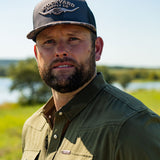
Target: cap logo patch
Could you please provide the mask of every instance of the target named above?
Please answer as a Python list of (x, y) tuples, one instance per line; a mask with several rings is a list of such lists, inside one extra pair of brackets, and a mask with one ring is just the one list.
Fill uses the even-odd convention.
[(80, 7), (77, 7), (77, 8), (69, 10), (70, 9), (62, 8), (54, 8), (51, 10), (47, 12), (40, 12), (40, 14), (45, 16), (46, 15), (52, 14), (57, 15), (61, 14), (62, 13), (68, 12), (72, 12), (78, 9)]
[(78, 7), (75, 8), (75, 4), (65, 0), (58, 0), (54, 2), (50, 2), (52, 3), (46, 5), (41, 12), (38, 13), (44, 16), (53, 14), (56, 15), (60, 15), (62, 13), (69, 12), (73, 12), (77, 10), (78, 9), (80, 8)]

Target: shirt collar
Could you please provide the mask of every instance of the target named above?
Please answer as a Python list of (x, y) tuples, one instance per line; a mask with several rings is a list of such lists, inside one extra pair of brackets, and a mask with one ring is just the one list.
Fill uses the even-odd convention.
[(96, 77), (83, 89), (76, 95), (75, 96), (73, 99), (60, 109), (60, 112), (63, 112), (66, 117), (67, 117), (69, 121), (73, 121), (71, 120), (78, 115), (83, 109), (87, 107), (87, 104), (91, 102), (101, 90), (103, 88), (107, 85), (106, 84), (101, 73), (98, 73)]
[(63, 113), (68, 120), (68, 121), (72, 121), (77, 115), (78, 114), (85, 108), (86, 108), (87, 104), (91, 102), (101, 90), (103, 88), (106, 86), (106, 82), (105, 82), (101, 73), (97, 73), (97, 76), (83, 89), (69, 102), (64, 106), (56, 113), (55, 108), (53, 97), (47, 102), (43, 108), (43, 113), (45, 117), (46, 118), (48, 123), (52, 126), (52, 124), (54, 117), (55, 114)]
[(42, 113), (45, 118), (49, 124), (51, 128), (53, 127), (53, 123), (54, 117), (56, 111), (53, 98), (52, 96), (47, 103), (43, 106)]

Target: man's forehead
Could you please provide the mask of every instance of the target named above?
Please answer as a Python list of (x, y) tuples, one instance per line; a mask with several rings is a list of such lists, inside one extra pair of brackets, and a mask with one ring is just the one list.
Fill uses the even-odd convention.
[(40, 32), (37, 36), (37, 37), (42, 36), (48, 36), (52, 34), (62, 33), (62, 34), (64, 33), (70, 35), (75, 34), (73, 35), (83, 34), (90, 33), (89, 29), (86, 28), (82, 26), (70, 24), (59, 24), (61, 25), (57, 25), (48, 27)]

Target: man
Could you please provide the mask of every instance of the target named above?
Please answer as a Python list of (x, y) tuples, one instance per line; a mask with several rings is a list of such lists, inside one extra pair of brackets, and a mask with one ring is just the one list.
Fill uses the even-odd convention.
[(95, 61), (99, 60), (101, 56), (103, 45), (103, 39), (96, 36), (96, 26), (94, 16), (84, 0), (44, 0), (35, 7), (33, 18), (34, 29), (26, 36), (36, 42), (34, 50), (38, 65), (40, 74), (42, 78), (51, 88), (53, 96), (46, 104), (35, 113), (25, 122), (23, 130), (23, 153), (22, 160), (87, 160), (160, 160), (160, 117), (151, 111), (139, 101), (133, 97), (106, 83), (100, 73), (96, 73), (96, 68)]

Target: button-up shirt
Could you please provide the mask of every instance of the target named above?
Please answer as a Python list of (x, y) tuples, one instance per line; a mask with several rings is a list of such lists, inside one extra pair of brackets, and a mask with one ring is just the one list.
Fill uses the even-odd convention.
[(81, 91), (68, 103), (56, 112), (53, 97), (41, 108), (28, 119), (24, 124), (22, 138), (23, 153), (22, 160), (97, 160), (160, 160), (160, 117), (147, 108), (145, 105), (135, 98), (105, 82), (102, 75), (98, 74), (92, 82)]

